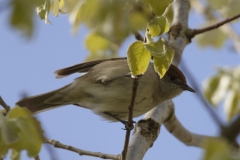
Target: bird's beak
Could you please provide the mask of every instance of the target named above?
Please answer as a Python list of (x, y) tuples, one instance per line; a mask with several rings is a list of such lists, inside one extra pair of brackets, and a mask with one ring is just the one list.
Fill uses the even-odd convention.
[(197, 92), (186, 84), (185, 84), (183, 85), (182, 86), (183, 90), (188, 90), (186, 91), (195, 92), (193, 93)]

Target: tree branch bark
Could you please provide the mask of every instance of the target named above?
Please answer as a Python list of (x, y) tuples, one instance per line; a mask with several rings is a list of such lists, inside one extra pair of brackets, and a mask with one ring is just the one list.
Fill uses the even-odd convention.
[(78, 148), (63, 144), (59, 142), (60, 141), (46, 139), (45, 142), (45, 143), (53, 145), (54, 147), (63, 149), (75, 152), (82, 156), (82, 155), (86, 155), (90, 156), (97, 157), (104, 159), (108, 159), (121, 160), (121, 155), (115, 155), (107, 154), (99, 152), (93, 152), (80, 149), (78, 149)]

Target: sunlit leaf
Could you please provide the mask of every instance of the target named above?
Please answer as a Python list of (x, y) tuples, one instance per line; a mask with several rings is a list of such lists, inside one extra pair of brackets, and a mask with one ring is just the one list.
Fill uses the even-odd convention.
[(207, 0), (213, 9), (219, 9), (225, 6), (227, 6), (227, 5), (229, 1), (230, 0)]
[(33, 19), (34, 12), (33, 3), (30, 2), (30, 0), (12, 0), (11, 2), (12, 10), (10, 18), (10, 23), (12, 26), (13, 27), (19, 30), (23, 33), (23, 35), (27, 37), (31, 37), (32, 35), (34, 26)]
[(143, 42), (139, 41), (137, 41), (133, 43), (129, 46), (127, 53), (128, 64), (130, 68), (131, 72), (131, 73), (133, 76), (140, 75), (144, 74), (144, 73), (147, 69), (150, 62), (150, 58), (151, 58), (150, 54), (145, 48)]
[[(220, 11), (222, 15), (226, 18), (232, 17), (233, 16), (239, 14), (239, 10), (240, 2), (239, 0), (225, 0), (226, 1), (228, 2), (226, 6), (225, 4), (224, 7), (222, 7)], [(236, 19), (235, 21), (239, 20), (240, 19)], [(223, 1), (224, 1), (224, 0), (220, 0)]]
[(89, 34), (85, 41), (86, 46), (88, 50), (92, 52), (96, 52), (100, 50), (105, 50), (109, 47), (110, 43), (108, 40), (101, 36), (96, 33), (93, 33)]
[(155, 37), (167, 32), (169, 30), (169, 26), (168, 21), (166, 18), (167, 17), (162, 16), (158, 17), (159, 16), (155, 16), (148, 24), (149, 33), (154, 37)]
[(204, 94), (207, 99), (211, 104), (215, 106), (220, 103), (223, 99), (226, 93), (230, 83), (230, 77), (226, 75), (218, 75), (212, 78), (205, 81), (204, 86)]
[(171, 6), (170, 5), (164, 13), (163, 16), (167, 18), (169, 25), (170, 26), (171, 26), (173, 19), (174, 14), (173, 11), (173, 7)]
[(198, 43), (201, 47), (214, 46), (212, 47), (218, 48), (222, 47), (226, 39), (226, 35), (220, 30), (219, 29), (215, 29), (208, 32), (204, 33), (203, 33), (199, 35), (196, 37)]
[(13, 149), (11, 151), (11, 160), (20, 160), (20, 152), (17, 151)]
[(164, 13), (166, 9), (173, 1), (174, 0), (145, 0), (146, 3), (149, 3), (152, 8), (154, 13), (158, 16), (160, 16)]
[(51, 5), (50, 0), (45, 0), (45, 3), (40, 5), (41, 6), (38, 6), (36, 7), (36, 11), (38, 15), (40, 18), (40, 19), (45, 20), (46, 25), (47, 24), (51, 24), (51, 23), (48, 18), (49, 13), (50, 11)]
[(152, 56), (160, 57), (164, 55), (166, 53), (167, 49), (167, 47), (164, 40), (162, 39), (160, 39), (156, 42), (152, 41), (148, 43), (144, 44), (145, 48), (150, 52)]
[(174, 50), (169, 48), (167, 48), (166, 52), (163, 56), (159, 57), (154, 56), (153, 59), (154, 67), (156, 72), (159, 74), (160, 78), (162, 78), (164, 76), (168, 69), (171, 64), (174, 57)]
[[(11, 109), (8, 114), (6, 118), (1, 115), (0, 116), (1, 121), (0, 122), (0, 143), (1, 149), (0, 153), (3, 155), (6, 154), (6, 150), (13, 149), (14, 153), (18, 153), (19, 155), (22, 150), (27, 150), (28, 154), (29, 157), (33, 157), (37, 155), (40, 151), (43, 140), (43, 132), (40, 126), (40, 124), (26, 108), (14, 107), (16, 108)], [(15, 159), (19, 159), (17, 155)]]
[(239, 114), (240, 104), (240, 97), (239, 93), (234, 90), (230, 90), (228, 93), (224, 102), (224, 111), (228, 120), (228, 121), (232, 120), (232, 118), (238, 114)]
[(59, 0), (53, 0), (53, 14), (54, 16), (58, 16), (59, 8)]
[(232, 160), (231, 157), (230, 146), (226, 140), (222, 139), (218, 138), (220, 139), (213, 139), (206, 141), (204, 145), (205, 151), (204, 157), (203, 160)]
[(147, 21), (146, 16), (145, 18), (141, 12), (132, 12), (130, 13), (129, 22), (130, 26), (132, 30), (140, 30), (145, 29), (147, 24)]

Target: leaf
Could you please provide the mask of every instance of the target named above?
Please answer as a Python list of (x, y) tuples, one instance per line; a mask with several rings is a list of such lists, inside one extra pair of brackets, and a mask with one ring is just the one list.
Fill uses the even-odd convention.
[[(236, 15), (239, 14), (239, 10), (240, 2), (239, 0), (226, 0), (228, 2), (227, 5), (223, 5), (225, 6), (221, 8), (220, 12), (223, 17), (228, 18)], [(234, 21), (238, 21), (238, 19), (237, 19)], [(226, 1), (224, 0), (222, 0), (224, 1)]]
[(167, 19), (165, 19), (167, 18), (163, 16), (157, 17), (159, 16), (155, 16), (148, 24), (149, 33), (153, 36), (151, 37), (155, 37), (167, 32), (169, 29), (169, 24)]
[(226, 140), (222, 139), (218, 138), (220, 139), (213, 139), (206, 141), (204, 145), (205, 151), (204, 157), (203, 160), (231, 160), (231, 156), (230, 147)]
[(93, 33), (89, 34), (87, 38), (85, 40), (85, 44), (88, 50), (92, 52), (96, 52), (101, 50), (105, 50), (108, 49), (109, 45), (110, 47), (110, 42), (105, 38), (96, 33)]
[(17, 151), (13, 149), (11, 151), (11, 160), (20, 160), (20, 152)]
[[(13, 149), (15, 154), (19, 152), (19, 155), (22, 150), (27, 150), (28, 154), (29, 157), (33, 157), (37, 155), (39, 153), (44, 138), (43, 136), (43, 132), (41, 128), (40, 124), (26, 108), (24, 108), (16, 107), (9, 111), (7, 117), (0, 116), (1, 120), (0, 127), (0, 142), (1, 150), (5, 150), (0, 152), (2, 155), (6, 154), (6, 150)], [(17, 158), (19, 156), (16, 156), (16, 160)]]
[(51, 23), (48, 18), (49, 13), (50, 11), (51, 5), (50, 0), (45, 0), (45, 3), (40, 5), (41, 6), (37, 6), (36, 9), (36, 11), (41, 20), (45, 20), (46, 25), (47, 24), (51, 24)]
[(165, 41), (162, 39), (160, 39), (156, 42), (155, 42), (151, 40), (150, 41), (148, 37), (147, 40), (148, 38), (148, 43), (145, 43), (144, 45), (145, 49), (146, 49), (150, 52), (152, 56), (159, 57), (163, 56), (166, 52), (166, 48)]
[(158, 16), (160, 16), (164, 13), (166, 9), (173, 1), (174, 0), (145, 0), (146, 3), (149, 3), (152, 8), (153, 12)]
[(128, 64), (130, 68), (131, 73), (133, 76), (140, 75), (144, 74), (147, 69), (150, 62), (151, 57), (149, 52), (145, 49), (143, 42), (139, 41), (135, 41), (137, 42), (132, 43), (129, 47), (127, 51), (127, 54)]
[(58, 16), (59, 8), (59, 0), (53, 0), (53, 14), (54, 16)]
[(129, 20), (129, 24), (132, 30), (141, 30), (145, 28), (146, 28), (147, 21), (146, 17), (144, 17), (143, 13), (139, 12), (130, 12)]
[(222, 47), (226, 39), (226, 35), (219, 29), (216, 29), (212, 30), (206, 33), (203, 33), (196, 37), (198, 44), (202, 47), (212, 46), (213, 47), (218, 48)]
[(214, 77), (213, 77), (205, 82), (203, 88), (204, 86), (204, 94), (207, 99), (211, 104), (215, 106), (220, 103), (223, 99), (226, 93), (230, 83), (230, 77), (226, 75), (218, 75)]
[(226, 115), (228, 121), (232, 120), (232, 118), (238, 114), (239, 114), (240, 103), (239, 99), (240, 101), (240, 97), (239, 93), (234, 90), (230, 90), (228, 93), (224, 102), (224, 111)]
[(31, 37), (33, 32), (34, 25), (33, 20), (33, 9), (34, 9), (32, 5), (33, 5), (33, 1), (32, 3), (28, 0), (13, 0), (11, 1), (12, 11), (10, 17), (10, 24), (16, 29), (20, 30), (23, 34), (23, 35), (27, 37)]
[(155, 71), (159, 74), (160, 78), (162, 78), (164, 76), (168, 69), (171, 64), (174, 57), (174, 53), (175, 54), (173, 49), (167, 48), (167, 50), (164, 56), (158, 57), (154, 56), (153, 59), (154, 67)]
[(212, 8), (216, 10), (217, 9), (219, 9), (225, 6), (227, 6), (229, 0), (216, 0), (218, 1), (214, 0), (207, 0), (211, 6)]

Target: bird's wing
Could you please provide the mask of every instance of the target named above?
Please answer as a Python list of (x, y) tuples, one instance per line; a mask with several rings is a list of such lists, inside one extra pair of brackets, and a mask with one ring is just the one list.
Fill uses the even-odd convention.
[(125, 57), (121, 58), (116, 58), (104, 59), (92, 61), (78, 64), (68, 67), (61, 69), (58, 70), (54, 72), (56, 74), (56, 78), (61, 78), (78, 72), (79, 73), (87, 72), (93, 67), (98, 64), (103, 62), (108, 61), (123, 60), (127, 58)]

